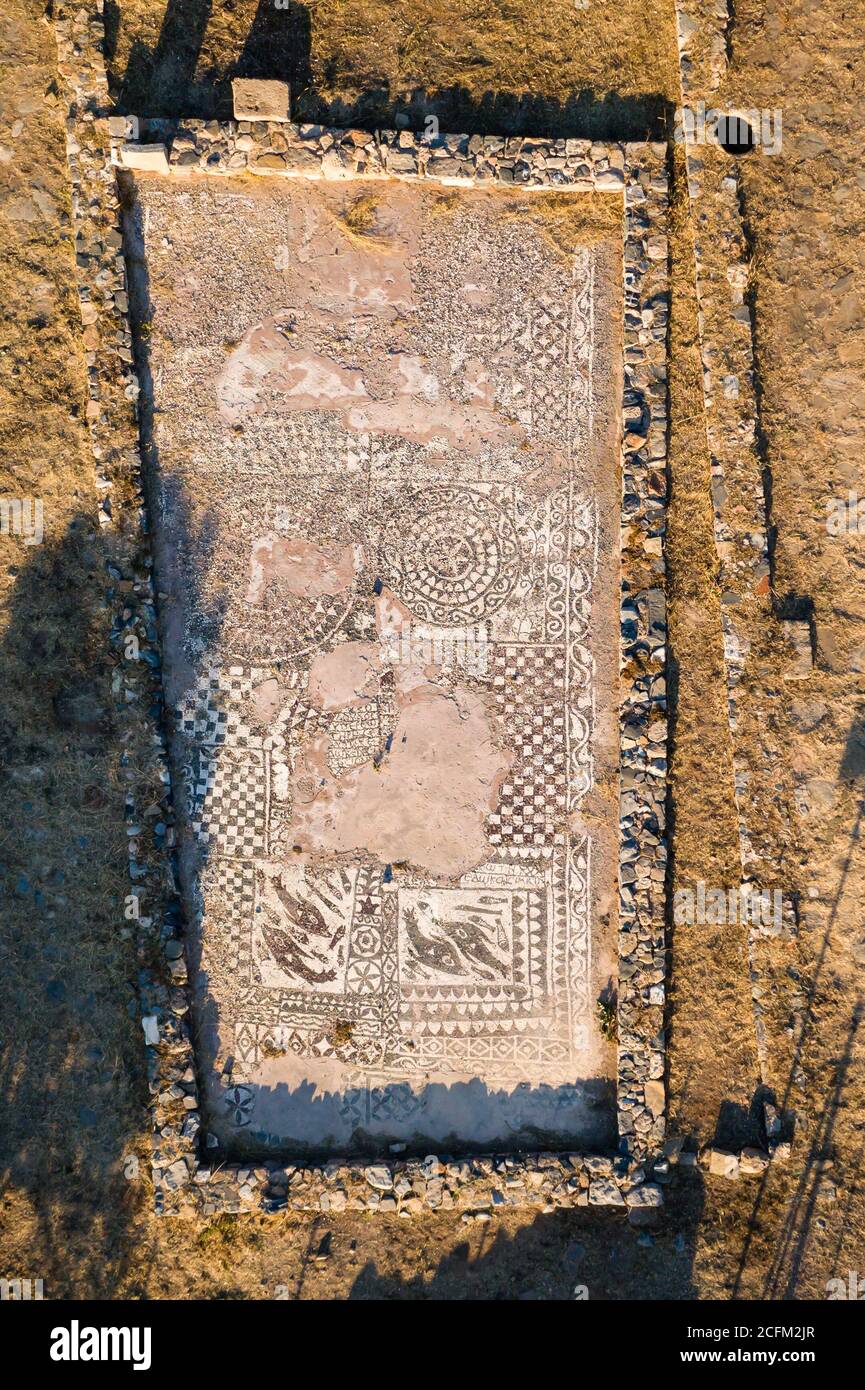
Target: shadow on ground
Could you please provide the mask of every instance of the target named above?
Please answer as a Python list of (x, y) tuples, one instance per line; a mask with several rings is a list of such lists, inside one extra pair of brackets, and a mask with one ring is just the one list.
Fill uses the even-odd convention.
[[(634, 1230), (620, 1217), (607, 1212), (585, 1210), (544, 1214), (511, 1234), (494, 1221), (484, 1228), (479, 1251), (473, 1254), (469, 1239), (458, 1240), (439, 1263), (407, 1278), (380, 1273), (374, 1261), (365, 1262), (347, 1294), (351, 1300), (464, 1300), (574, 1301), (689, 1300), (698, 1297), (693, 1280), (693, 1239), (702, 1206), (702, 1186), (697, 1178), (677, 1202), (677, 1221), (667, 1212), (654, 1229)], [(319, 1247), (312, 1246), (309, 1257), (316, 1259)], [(303, 1296), (302, 1284), (296, 1295)]]
[(20, 1244), (33, 1267), (10, 1271), (13, 1277), (45, 1277), (45, 1297), (63, 1296), (48, 1274), (107, 1298), (125, 1275), (130, 1246), (126, 1237), (140, 1193), (127, 1177), (139, 1171), (135, 1145), (145, 1093), (134, 945), (125, 923), (123, 895), (128, 884), (116, 704), (112, 702), (105, 621), (95, 601), (106, 586), (109, 557), (93, 518), (80, 514), (60, 538), (20, 552), (0, 655), (4, 686), (0, 760), (0, 1188), (27, 1194)]
[[(238, 60), (227, 69), (198, 71), (200, 54), (212, 12), (212, 0), (169, 0), (157, 44), (152, 47), (135, 40), (124, 73), (114, 73), (112, 96), (119, 111), (148, 117), (226, 119), (232, 116), (231, 79), (236, 76), (285, 79), (291, 87), (293, 120), (341, 127), (392, 128), (398, 123), (422, 131), (431, 116), (437, 120), (442, 133), (530, 134), (536, 137), (631, 140), (664, 139), (673, 114), (668, 101), (660, 95), (629, 97), (587, 89), (572, 92), (565, 102), (538, 92), (515, 93), (489, 90), (479, 98), (460, 85), (395, 93), (385, 85), (368, 87), (351, 100), (329, 100), (314, 86), (310, 11), (300, 3), (277, 9), (272, 0), (261, 0)], [(106, 3), (107, 61), (112, 72), (120, 21), (120, 7), (116, 0)]]
[[(846, 1097), (859, 1031), (865, 1012), (865, 998), (860, 990), (850, 1001), (849, 1020), (840, 1055), (834, 1059), (830, 1076), (815, 1118), (794, 1191), (789, 1201), (762, 1287), (764, 1299), (788, 1300), (797, 1298), (815, 1222), (820, 1223), (819, 1203), (831, 1181), (836, 1128)], [(865, 805), (865, 707), (861, 707), (851, 725), (837, 774), (839, 782), (855, 785), (859, 793), (855, 823), (851, 826), (835, 895), (828, 914), (808, 990), (808, 1002), (795, 1040), (788, 1074), (777, 1104), (789, 1126), (808, 1047), (819, 1024), (819, 999), (830, 964), (829, 952), (838, 930), (840, 905), (848, 882), (855, 847), (861, 836)], [(762, 1178), (754, 1200), (750, 1222), (751, 1231), (757, 1229), (765, 1202), (769, 1172)], [(847, 1186), (846, 1203), (851, 1209), (855, 1204), (861, 1169), (861, 1146)], [(734, 1290), (740, 1290), (753, 1249), (750, 1231), (741, 1252)], [(835, 1257), (840, 1257), (845, 1226), (841, 1221)]]

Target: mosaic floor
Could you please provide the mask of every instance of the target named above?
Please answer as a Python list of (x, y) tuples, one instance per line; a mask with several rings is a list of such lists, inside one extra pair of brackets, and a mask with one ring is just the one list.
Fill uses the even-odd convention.
[(496, 193), (409, 189), (400, 185), (180, 186), (142, 179), (139, 211), (151, 300), (150, 351), (160, 494), (156, 526), (176, 764), (187, 802), (183, 865), (189, 907), (198, 923), (197, 1034), (207, 1072), (211, 1130), (226, 1142), (339, 1152), (370, 1144), (448, 1142), (455, 1148), (610, 1142), (612, 1052), (598, 1033), (595, 1000), (606, 979), (617, 811), (597, 790), (611, 764), (618, 529), (615, 477), (616, 248), (597, 240), (557, 249), (528, 203)]

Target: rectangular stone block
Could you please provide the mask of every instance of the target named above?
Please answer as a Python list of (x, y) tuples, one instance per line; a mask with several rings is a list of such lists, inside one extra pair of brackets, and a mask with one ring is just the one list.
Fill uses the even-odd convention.
[(169, 166), (166, 146), (162, 144), (149, 144), (145, 145), (131, 144), (124, 144), (119, 153), (120, 161), (123, 167), (143, 171), (168, 174)]
[(800, 620), (796, 621), (788, 620), (781, 623), (783, 635), (790, 647), (790, 656), (785, 666), (784, 673), (784, 680), (802, 680), (810, 678), (813, 668), (813, 658), (810, 626), (809, 622)]
[(288, 122), (290, 118), (290, 91), (288, 83), (277, 80), (267, 79), (235, 78), (232, 82), (233, 108), (235, 119), (254, 121), (277, 121)]

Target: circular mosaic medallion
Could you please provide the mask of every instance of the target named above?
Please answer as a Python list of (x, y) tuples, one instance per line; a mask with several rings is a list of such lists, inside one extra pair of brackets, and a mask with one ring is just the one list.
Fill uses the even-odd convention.
[(348, 967), (346, 978), (346, 991), (367, 994), (376, 992), (381, 987), (381, 968), (375, 960), (354, 960)]
[(240, 1127), (248, 1126), (251, 1121), (255, 1098), (251, 1088), (243, 1084), (239, 1084), (232, 1087), (224, 1094), (225, 1113), (235, 1126)]
[(413, 495), (410, 519), (399, 541), (386, 541), (383, 557), (389, 585), (420, 620), (446, 627), (483, 621), (503, 605), (519, 577), (521, 554), (516, 529), (506, 514), (485, 495), (461, 487), (441, 486)]

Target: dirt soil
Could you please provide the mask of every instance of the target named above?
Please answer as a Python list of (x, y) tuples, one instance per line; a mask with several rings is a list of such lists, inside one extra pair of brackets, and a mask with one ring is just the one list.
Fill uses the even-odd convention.
[[(827, 1279), (862, 1267), (865, 1214), (861, 1166), (865, 1071), (858, 1031), (865, 935), (861, 897), (865, 582), (859, 534), (829, 535), (825, 500), (856, 487), (865, 423), (862, 273), (865, 178), (861, 170), (862, 3), (831, 12), (810, 0), (743, 0), (735, 7), (728, 91), (744, 107), (784, 108), (783, 152), (741, 161), (744, 206), (752, 247), (763, 457), (771, 485), (774, 592), (779, 609), (810, 617), (817, 663), (807, 683), (783, 683), (771, 639), (747, 691), (747, 752), (769, 808), (790, 796), (791, 836), (776, 848), (779, 879), (800, 894), (800, 936), (780, 956), (766, 1008), (771, 1086), (798, 1119), (791, 1162), (760, 1184), (677, 1174), (652, 1245), (608, 1213), (507, 1214), (487, 1228), (465, 1227), (457, 1217), (224, 1218), (206, 1225), (154, 1219), (146, 1170), (145, 1090), (132, 944), (121, 928), (126, 871), (118, 745), (112, 729), (102, 551), (84, 422), (84, 341), (75, 294), (62, 113), (54, 84), (55, 45), (38, 0), (7, 0), (0, 23), (0, 238), (3, 244), (0, 399), (3, 495), (43, 498), (47, 530), (41, 547), (2, 536), (2, 758), (0, 974), (0, 1275), (45, 1279), (46, 1297), (567, 1298), (578, 1281), (596, 1298), (823, 1298)], [(123, 109), (161, 115), (225, 113), (230, 72), (292, 76), (296, 108), (308, 117), (367, 122), (400, 110), (451, 128), (638, 137), (676, 104), (678, 82), (673, 5), (636, 1), (575, 11), (569, 0), (545, 5), (325, 0), (276, 15), (266, 4), (120, 0), (109, 9), (112, 92)], [(692, 232), (679, 150), (674, 165), (669, 574), (674, 885), (738, 880), (737, 847), (691, 255)], [(737, 928), (673, 930), (668, 1077), (672, 1128), (698, 1142), (756, 1138), (753, 1102), (759, 1083), (746, 943)], [(777, 762), (777, 776), (764, 778), (765, 744)]]

